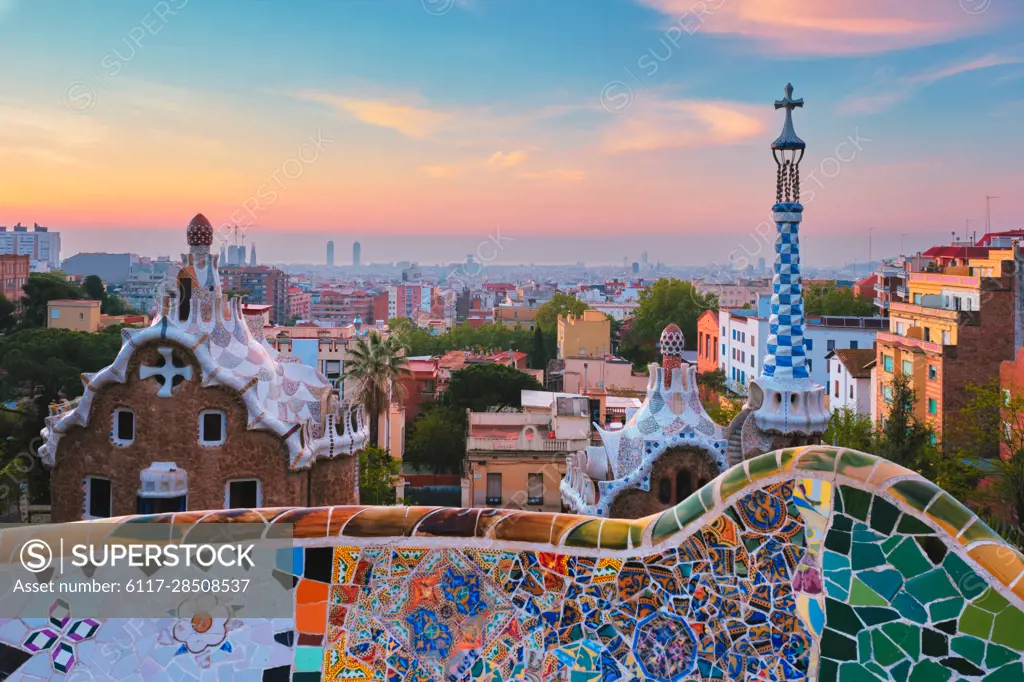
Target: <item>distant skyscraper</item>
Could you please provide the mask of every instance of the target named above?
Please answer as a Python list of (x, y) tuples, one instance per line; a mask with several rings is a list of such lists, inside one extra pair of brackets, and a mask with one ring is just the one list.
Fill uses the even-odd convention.
[(766, 261), (764, 257), (760, 257), (758, 263), (758, 275), (763, 277), (767, 274)]
[(359, 242), (353, 242), (352, 260), (353, 266), (360, 266), (361, 250), (361, 246)]
[(632, 270), (633, 274), (638, 274), (640, 270), (640, 263), (636, 262), (632, 262)]
[(334, 241), (328, 241), (326, 248), (326, 264), (329, 266), (334, 266)]
[(249, 261), (249, 266), (254, 268), (257, 264), (256, 255), (255, 243), (252, 243), (251, 246)]
[(648, 252), (646, 251), (641, 252), (640, 265), (646, 268), (648, 264)]

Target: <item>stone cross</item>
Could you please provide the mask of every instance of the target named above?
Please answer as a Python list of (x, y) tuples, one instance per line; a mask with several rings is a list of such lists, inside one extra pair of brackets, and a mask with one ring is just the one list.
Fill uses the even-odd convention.
[(798, 99), (793, 99), (792, 96), (794, 89), (790, 82), (785, 88), (785, 99), (775, 101), (775, 109), (786, 108), (787, 110), (787, 116), (790, 116), (793, 109), (798, 107), (802, 108), (804, 103), (802, 98)]
[(171, 397), (173, 385), (173, 381), (176, 376), (182, 376), (184, 380), (192, 380), (192, 366), (178, 367), (173, 364), (172, 348), (162, 347), (157, 350), (163, 358), (164, 362), (158, 366), (152, 366), (144, 365), (140, 366), (140, 379), (144, 380), (154, 376), (161, 376), (164, 381), (157, 394), (158, 397), (165, 398)]

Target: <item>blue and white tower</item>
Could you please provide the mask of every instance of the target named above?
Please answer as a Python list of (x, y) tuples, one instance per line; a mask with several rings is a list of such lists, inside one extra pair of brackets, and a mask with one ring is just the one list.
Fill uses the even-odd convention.
[(762, 432), (810, 437), (819, 435), (825, 431), (828, 421), (823, 388), (814, 384), (809, 375), (804, 337), (804, 308), (800, 267), (799, 232), (803, 210), (800, 200), (799, 166), (807, 145), (796, 135), (792, 117), (793, 109), (803, 106), (803, 99), (793, 99), (793, 85), (787, 84), (784, 99), (775, 102), (775, 109), (786, 109), (782, 134), (771, 144), (777, 167), (776, 201), (773, 208), (777, 231), (773, 272), (773, 291), (766, 352), (760, 377), (751, 382), (748, 406), (753, 412), (754, 425)]

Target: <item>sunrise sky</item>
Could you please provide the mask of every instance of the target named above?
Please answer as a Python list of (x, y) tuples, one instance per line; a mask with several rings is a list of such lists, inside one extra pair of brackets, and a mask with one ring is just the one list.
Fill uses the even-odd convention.
[[(805, 168), (806, 231), (820, 258), (843, 263), (845, 245), (860, 245), (869, 227), (875, 228), (876, 255), (899, 244), (927, 246), (973, 219), (982, 231), (986, 194), (993, 195), (993, 229), (1024, 228), (1024, 3), (1014, 0), (203, 0), (128, 1), (0, 0), (0, 56), (4, 65), (0, 106), (0, 223), (38, 222), (63, 232), (66, 256), (81, 250), (133, 250), (151, 255), (180, 252), (178, 231), (200, 210), (215, 223), (248, 222), (267, 259), (313, 260), (332, 237), (343, 254), (348, 238), (381, 245), (363, 258), (389, 261), (430, 253), (431, 242), (466, 239), (465, 252), (496, 226), (526, 242), (552, 237), (633, 235), (654, 253), (658, 234), (674, 245), (687, 238), (695, 248), (650, 257), (676, 263), (700, 262), (702, 249), (719, 258), (765, 217), (774, 197), (774, 167), (768, 147), (782, 125), (771, 104), (790, 80), (807, 105), (795, 114), (797, 131), (809, 144)], [(557, 252), (534, 262), (600, 260), (601, 238), (574, 250), (564, 238)], [(386, 240), (410, 253), (384, 254)]]

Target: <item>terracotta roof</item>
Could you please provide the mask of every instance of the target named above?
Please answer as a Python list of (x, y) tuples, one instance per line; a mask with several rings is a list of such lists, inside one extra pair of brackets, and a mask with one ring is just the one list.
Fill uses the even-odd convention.
[(986, 247), (968, 246), (949, 246), (938, 246), (930, 248), (921, 255), (927, 258), (987, 258), (989, 254), (990, 249)]
[(875, 360), (876, 356), (875, 348), (869, 349), (835, 349), (830, 355), (834, 354), (847, 369), (853, 378), (870, 378), (869, 364)]

